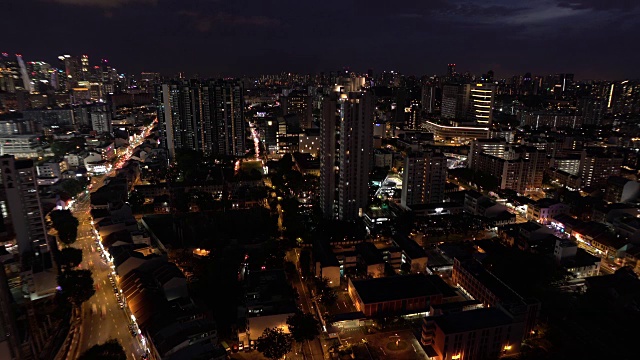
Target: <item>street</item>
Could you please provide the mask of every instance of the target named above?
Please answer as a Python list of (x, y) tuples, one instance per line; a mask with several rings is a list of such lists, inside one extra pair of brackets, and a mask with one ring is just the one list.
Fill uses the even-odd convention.
[[(78, 199), (73, 209), (74, 216), (79, 219), (78, 237), (77, 241), (73, 246), (83, 250), (83, 259), (82, 268), (87, 268), (92, 271), (96, 292), (94, 296), (83, 305), (82, 314), (81, 337), (76, 356), (96, 344), (103, 343), (112, 338), (117, 339), (125, 350), (128, 359), (139, 359), (144, 353), (138, 341), (130, 333), (128, 327), (130, 322), (123, 309), (120, 308), (112, 287), (108, 279), (108, 274), (112, 271), (101, 254), (99, 248), (96, 243), (89, 213), (90, 207), (89, 195), (84, 195)], [(104, 307), (105, 315), (101, 314)]]
[[(140, 336), (133, 337), (128, 327), (131, 321), (126, 314), (124, 309), (121, 309), (108, 276), (112, 271), (106, 259), (102, 256), (100, 248), (96, 240), (97, 236), (94, 231), (90, 214), (91, 205), (89, 191), (81, 194), (69, 208), (79, 221), (77, 241), (71, 246), (83, 250), (83, 261), (79, 268), (91, 270), (96, 290), (95, 294), (82, 306), (81, 313), (82, 319), (79, 332), (80, 340), (69, 353), (71, 358), (75, 359), (86, 350), (94, 345), (103, 343), (110, 339), (117, 339), (123, 347), (128, 359), (139, 359), (145, 352), (140, 340)], [(116, 161), (116, 164), (108, 174), (92, 177), (90, 191), (94, 192), (103, 186), (106, 178), (116, 172), (131, 156), (133, 149), (139, 145), (150, 132), (157, 121), (156, 119), (152, 124), (143, 131), (143, 135), (129, 146), (124, 156)]]
[[(304, 313), (313, 314), (319, 319), (321, 314), (317, 314), (313, 305), (311, 298), (312, 297), (307, 290), (305, 285), (302, 281), (299, 270), (297, 270), (295, 276), (291, 280), (294, 287), (299, 295), (299, 302)], [(303, 347), (304, 358), (309, 359), (324, 359), (321, 341), (318, 337), (312, 341), (306, 341)], [(291, 250), (286, 255), (286, 260), (290, 261), (295, 264), (298, 264), (297, 258), (298, 256), (297, 250)]]

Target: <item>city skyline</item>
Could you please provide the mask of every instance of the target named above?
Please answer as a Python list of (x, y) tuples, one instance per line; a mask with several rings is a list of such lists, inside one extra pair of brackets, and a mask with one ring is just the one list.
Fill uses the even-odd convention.
[[(94, 64), (97, 59), (107, 58), (123, 72), (157, 71), (167, 75), (183, 72), (190, 76), (196, 74), (206, 77), (253, 75), (286, 71), (301, 73), (317, 73), (345, 67), (363, 72), (372, 67), (376, 73), (394, 70), (404, 74), (443, 74), (445, 63), (456, 62), (459, 72), (483, 73), (491, 69), (500, 78), (524, 73), (545, 74), (572, 72), (579, 79), (600, 79), (617, 80), (640, 77), (635, 65), (640, 59), (640, 54), (631, 49), (622, 54), (640, 28), (633, 20), (640, 10), (638, 5), (623, 1), (610, 1), (605, 4), (595, 1), (510, 1), (476, 2), (439, 1), (426, 3), (409, 1), (391, 5), (380, 1), (362, 3), (358, 1), (338, 5), (331, 2), (304, 4), (288, 1), (275, 4), (251, 1), (231, 2), (211, 1), (186, 4), (176, 1), (131, 0), (103, 1), (52, 0), (48, 1), (29, 0), (10, 4), (9, 11), (15, 15), (7, 19), (7, 28), (23, 29), (23, 19), (28, 18), (30, 31), (6, 36), (2, 51), (22, 54), (27, 61), (47, 61), (54, 64), (59, 51), (78, 55), (87, 54)], [(53, 41), (34, 41), (33, 33), (46, 33)], [(56, 26), (50, 26), (51, 19), (56, 19)]]

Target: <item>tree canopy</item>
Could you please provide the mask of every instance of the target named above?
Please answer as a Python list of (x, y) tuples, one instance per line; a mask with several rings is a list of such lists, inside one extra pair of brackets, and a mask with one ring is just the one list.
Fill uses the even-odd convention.
[(77, 138), (73, 138), (67, 141), (56, 141), (52, 142), (50, 148), (53, 153), (56, 157), (61, 157), (67, 154), (72, 150), (77, 148), (83, 146), (85, 142), (85, 138), (79, 137)]
[(52, 222), (53, 226), (58, 232), (58, 236), (61, 242), (67, 245), (73, 244), (77, 238), (77, 231), (79, 224), (78, 219), (73, 216), (70, 210), (56, 210), (51, 212), (49, 216)]
[(316, 318), (313, 315), (300, 312), (298, 312), (287, 319), (287, 324), (292, 337), (295, 341), (299, 343), (308, 340), (312, 340), (317, 337), (320, 333), (320, 324)]
[(83, 257), (81, 249), (77, 249), (72, 247), (63, 248), (60, 252), (60, 257), (61, 265), (67, 268), (73, 268), (78, 266), (82, 261)]
[(337, 300), (337, 295), (335, 289), (329, 286), (329, 280), (326, 278), (315, 278), (316, 289), (320, 297), (320, 302), (325, 306), (330, 306), (334, 304)]
[(102, 344), (97, 344), (91, 347), (78, 357), (78, 360), (126, 360), (127, 358), (124, 349), (117, 339), (111, 339)]
[(74, 304), (78, 306), (90, 299), (95, 293), (94, 284), (91, 271), (87, 270), (69, 270), (58, 275), (58, 285), (61, 287), (60, 294)]
[(63, 191), (69, 195), (69, 196), (74, 197), (76, 196), (84, 190), (84, 186), (83, 183), (75, 179), (65, 179), (60, 182), (60, 185)]
[(273, 360), (277, 360), (283, 358), (292, 348), (292, 337), (290, 334), (286, 334), (281, 328), (266, 328), (262, 334), (257, 340), (256, 345), (257, 350), (261, 352), (266, 357)]

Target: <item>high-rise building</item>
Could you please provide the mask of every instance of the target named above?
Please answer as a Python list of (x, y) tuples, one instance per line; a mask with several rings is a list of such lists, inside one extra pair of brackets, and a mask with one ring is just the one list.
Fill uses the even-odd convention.
[(481, 153), (485, 153), (491, 155), (499, 157), (503, 157), (507, 145), (506, 140), (502, 139), (493, 138), (489, 139), (477, 139), (471, 142), (470, 150), (468, 157), (468, 167), (474, 169), (474, 161)]
[(241, 156), (245, 154), (246, 146), (246, 124), (244, 116), (244, 91), (242, 82), (233, 80), (220, 80), (218, 81), (209, 81), (203, 91), (203, 115), (205, 119), (205, 131), (204, 135), (205, 143), (205, 152), (220, 155), (228, 155)]
[(90, 71), (89, 60), (88, 55), (82, 55), (81, 60), (81, 68), (80, 72), (81, 80), (90, 80)]
[(598, 125), (601, 123), (605, 110), (606, 105), (605, 100), (601, 97), (585, 97), (580, 99), (580, 108), (583, 118), (583, 124), (588, 125)]
[(311, 128), (313, 124), (312, 103), (312, 97), (299, 91), (294, 91), (285, 96), (280, 97), (284, 116), (290, 113), (296, 113), (300, 121), (300, 127), (303, 129)]
[(141, 90), (147, 92), (152, 92), (155, 86), (160, 83), (160, 75), (159, 73), (151, 72), (142, 72), (140, 78), (140, 80), (139, 85)]
[(345, 93), (333, 93), (323, 101), (323, 112), (321, 121), (320, 142), (320, 200), (323, 213), (326, 218), (345, 220), (352, 220), (361, 215), (368, 201), (368, 184), (369, 170), (372, 156), (373, 138), (373, 117), (374, 105), (373, 96), (369, 91)]
[(208, 154), (242, 156), (245, 152), (246, 126), (244, 118), (243, 88), (241, 82), (224, 80), (201, 82), (194, 80), (189, 81), (177, 81), (159, 86), (157, 95), (158, 103), (158, 118), (160, 122), (161, 145), (167, 148), (171, 158), (175, 158), (176, 149), (189, 149), (203, 152)]
[(421, 107), (424, 112), (431, 114), (435, 112), (436, 98), (436, 93), (437, 87), (433, 84), (426, 84), (422, 86), (421, 93)]
[(443, 85), (442, 105), (441, 113), (443, 118), (470, 121), (474, 122), (480, 125), (490, 125), (492, 122), (494, 101), (496, 89), (494, 84), (486, 83), (473, 83), (471, 84), (447, 84)]
[(112, 133), (111, 113), (106, 111), (97, 111), (95, 112), (91, 112), (91, 119), (92, 129), (100, 134), (108, 134)]
[(511, 189), (523, 193), (527, 190), (540, 188), (542, 184), (544, 172), (548, 165), (548, 160), (546, 156), (546, 151), (539, 149), (534, 146), (515, 146), (507, 147), (506, 142), (502, 139), (479, 139), (472, 142), (469, 158), (469, 167), (474, 170), (493, 176), (499, 181), (499, 187), (502, 189)]
[(459, 90), (459, 85), (455, 84), (444, 84), (442, 91), (442, 97), (441, 114), (442, 118), (449, 119), (455, 119), (460, 113), (459, 109), (462, 105), (459, 102), (458, 96)]
[(481, 125), (489, 125), (492, 123), (493, 115), (493, 109), (495, 93), (495, 85), (484, 83), (479, 83), (475, 84), (465, 84), (464, 88), (465, 94), (464, 96), (467, 114), (467, 120), (471, 120)]
[(4, 335), (0, 337), (0, 358), (10, 360), (20, 360), (22, 357), (20, 343), (21, 343), (15, 320), (15, 309), (13, 308), (12, 297), (8, 284), (7, 278), (3, 264), (0, 264), (0, 333)]
[(456, 64), (452, 63), (449, 63), (447, 69), (447, 76), (450, 80), (456, 73), (455, 68), (456, 68)]
[(606, 187), (607, 179), (611, 176), (619, 176), (621, 172), (621, 168), (623, 161), (622, 157), (596, 149), (586, 149), (582, 151), (580, 163), (579, 175), (582, 179), (582, 187), (598, 187), (602, 188)]
[(3, 211), (8, 210), (8, 217), (4, 218), (5, 227), (12, 229), (16, 237), (16, 241), (20, 254), (32, 251), (41, 254), (48, 253), (48, 247), (46, 235), (46, 228), (38, 192), (36, 172), (33, 161), (29, 160), (16, 160), (13, 155), (5, 155), (0, 157), (0, 163), (2, 175), (3, 191), (3, 198), (0, 202)]
[(14, 93), (19, 89), (23, 88), (23, 83), (21, 80), (21, 74), (20, 67), (17, 60), (11, 57), (6, 53), (2, 53), (0, 56), (0, 91)]
[(406, 155), (403, 173), (403, 185), (401, 197), (401, 204), (404, 206), (410, 206), (415, 204), (436, 203), (443, 202), (447, 173), (447, 163), (446, 158), (440, 151), (422, 152), (410, 153)]
[(82, 80), (82, 71), (81, 62), (79, 58), (75, 56), (67, 55), (62, 55), (57, 58), (62, 62), (64, 70), (65, 76), (64, 82), (66, 90), (70, 90), (77, 85), (78, 81)]

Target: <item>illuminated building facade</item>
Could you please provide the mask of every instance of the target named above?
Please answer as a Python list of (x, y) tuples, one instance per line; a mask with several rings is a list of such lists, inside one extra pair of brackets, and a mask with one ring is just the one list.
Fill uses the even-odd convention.
[(432, 151), (421, 153), (420, 152), (407, 154), (405, 158), (405, 166), (403, 170), (403, 183), (401, 201), (402, 206), (408, 206), (416, 204), (435, 203), (440, 203), (444, 201), (444, 192), (446, 183), (447, 171), (447, 163), (446, 158), (441, 152)]
[(320, 129), (320, 198), (321, 208), (325, 217), (343, 220), (352, 220), (361, 215), (368, 201), (368, 178), (373, 146), (373, 112), (374, 106), (373, 95), (369, 92), (359, 92), (343, 93), (333, 92), (323, 103), (323, 112)]

